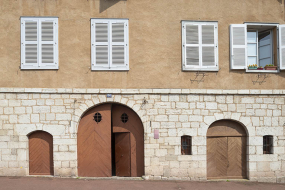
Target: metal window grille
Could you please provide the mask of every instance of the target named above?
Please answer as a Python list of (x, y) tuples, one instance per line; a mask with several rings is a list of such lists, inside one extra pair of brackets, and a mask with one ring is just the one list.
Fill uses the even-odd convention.
[(95, 112), (94, 119), (98, 124), (102, 119), (102, 116), (98, 111), (96, 114)]
[(124, 112), (121, 116), (121, 120), (124, 124), (125, 123), (128, 121), (128, 115), (125, 113)]
[(181, 139), (181, 154), (184, 155), (191, 155), (192, 153), (192, 149), (191, 151), (192, 147), (192, 137), (190, 136), (182, 136)]
[(273, 136), (269, 135), (265, 135), (267, 136), (263, 136), (263, 154), (273, 154)]

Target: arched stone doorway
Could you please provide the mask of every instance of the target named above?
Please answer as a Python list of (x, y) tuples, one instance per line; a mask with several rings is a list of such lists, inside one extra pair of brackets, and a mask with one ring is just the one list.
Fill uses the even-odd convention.
[(247, 145), (247, 134), (243, 126), (235, 121), (229, 120), (219, 120), (221, 121), (214, 122), (209, 128), (207, 132), (207, 179), (243, 179), (247, 178), (247, 163), (246, 159)]
[(78, 148), (78, 175), (84, 177), (109, 177), (113, 176), (130, 177), (141, 177), (144, 173), (144, 131), (142, 123), (139, 117), (132, 109), (120, 104), (110, 103), (102, 104), (88, 110), (82, 117), (78, 127), (77, 150)]
[(53, 137), (49, 133), (42, 131), (36, 131), (28, 135), (29, 141), (29, 174), (32, 175), (52, 175), (54, 174), (53, 161)]

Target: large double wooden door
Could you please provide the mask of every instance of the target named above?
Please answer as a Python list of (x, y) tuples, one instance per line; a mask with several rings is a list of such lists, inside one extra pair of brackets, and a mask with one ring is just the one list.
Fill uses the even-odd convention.
[(247, 139), (246, 134), (243, 128), (237, 124), (227, 120), (225, 121), (221, 121), (214, 124), (209, 129), (207, 135), (207, 175), (208, 179), (240, 179), (247, 178), (246, 148)]
[(85, 177), (109, 177), (113, 175), (125, 177), (133, 177), (142, 176), (144, 173), (144, 148), (143, 127), (139, 117), (129, 108), (122, 105), (112, 104), (102, 104), (91, 109), (83, 116), (79, 124), (78, 131), (78, 175)]

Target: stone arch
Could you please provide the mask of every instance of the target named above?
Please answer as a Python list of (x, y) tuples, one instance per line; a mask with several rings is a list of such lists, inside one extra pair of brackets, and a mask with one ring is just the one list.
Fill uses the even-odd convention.
[[(248, 131), (246, 127), (242, 122), (232, 119), (223, 119), (215, 121), (214, 122), (210, 124), (207, 130), (207, 132), (206, 136), (212, 136), (217, 135), (215, 136), (219, 136), (223, 135), (219, 132), (223, 132), (224, 133), (223, 136), (234, 136), (238, 135), (238, 133), (242, 134), (242, 136), (249, 136)], [(229, 128), (224, 127), (220, 127), (220, 130), (213, 130), (214, 128), (223, 125), (221, 126), (225, 126), (225, 123), (232, 126), (229, 126)], [(234, 129), (230, 131), (225, 129)], [(222, 130), (227, 130), (225, 131), (220, 131)], [(228, 132), (229, 132), (229, 134), (225, 134)], [(215, 134), (210, 134), (210, 133), (214, 133)], [(218, 134), (219, 133), (221, 134)]]

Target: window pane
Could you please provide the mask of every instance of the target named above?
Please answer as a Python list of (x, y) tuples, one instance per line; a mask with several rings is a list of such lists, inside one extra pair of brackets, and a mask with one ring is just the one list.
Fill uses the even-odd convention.
[(124, 23), (113, 23), (112, 26), (112, 42), (124, 42)]
[(96, 41), (97, 42), (108, 42), (108, 24), (106, 23), (96, 23), (95, 25)]
[(257, 58), (255, 57), (248, 57), (248, 65), (252, 65), (257, 64)]
[(199, 66), (199, 47), (186, 47), (186, 65), (191, 66)]
[(37, 22), (35, 21), (26, 21), (25, 24), (25, 41), (37, 41)]
[(54, 53), (53, 44), (43, 44), (42, 47), (42, 63), (54, 63)]
[(108, 46), (96, 46), (96, 64), (101, 64), (108, 65)]
[(198, 44), (199, 40), (198, 35), (198, 25), (186, 25), (186, 44)]
[(120, 65), (124, 65), (125, 62), (124, 59), (125, 52), (123, 51), (125, 50), (124, 46), (113, 46), (112, 49), (112, 64)]
[(202, 44), (214, 44), (214, 25), (202, 25)]
[(248, 56), (257, 56), (257, 44), (248, 44), (247, 48), (248, 46)]
[(257, 42), (257, 39), (256, 32), (247, 32), (247, 41), (250, 42)]
[(26, 44), (25, 49), (25, 63), (37, 63), (37, 44)]
[(42, 30), (42, 41), (53, 41), (53, 22), (42, 22), (42, 26), (41, 24)]

